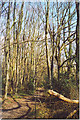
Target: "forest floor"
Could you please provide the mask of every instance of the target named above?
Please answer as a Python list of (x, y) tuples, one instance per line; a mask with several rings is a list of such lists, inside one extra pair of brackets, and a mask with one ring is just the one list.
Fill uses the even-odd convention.
[[(43, 89), (39, 88), (36, 93), (36, 97), (35, 95), (18, 95), (13, 97), (9, 96), (8, 97), (2, 104), (2, 108), (0, 106), (0, 114), (1, 118), (6, 119), (12, 118), (16, 119), (14, 118), (21, 119), (37, 118), (55, 118), (59, 119), (60, 118), (64, 119), (72, 112), (74, 111), (77, 106), (75, 104), (67, 103), (58, 99), (59, 98), (54, 98), (50, 96), (46, 97), (45, 98)], [(71, 118), (78, 119), (78, 113), (77, 113)], [(36, 100), (36, 105), (35, 103)], [(1, 102), (1, 98), (0, 100)], [(36, 107), (36, 111), (35, 109)], [(2, 113), (1, 111), (2, 110)]]

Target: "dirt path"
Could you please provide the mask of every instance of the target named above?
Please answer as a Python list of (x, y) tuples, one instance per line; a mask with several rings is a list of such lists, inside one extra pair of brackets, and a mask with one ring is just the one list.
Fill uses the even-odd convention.
[[(41, 90), (37, 90), (36, 93), (36, 95), (32, 96), (22, 96), (24, 97), (18, 96), (18, 98), (16, 98), (8, 97), (8, 99), (4, 101), (3, 105), (2, 106), (2, 118), (20, 118), (18, 119), (25, 118), (35, 118), (35, 112), (34, 115), (30, 116), (29, 117), (29, 113), (32, 113), (30, 112), (35, 111), (35, 97), (39, 98), (42, 97), (43, 93), (43, 90), (39, 89)], [(41, 102), (39, 101), (40, 100), (36, 101), (36, 105), (37, 105)]]

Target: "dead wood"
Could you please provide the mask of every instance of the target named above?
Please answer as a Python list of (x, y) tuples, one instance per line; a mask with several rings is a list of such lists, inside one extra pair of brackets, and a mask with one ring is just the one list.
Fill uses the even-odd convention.
[(66, 119), (71, 118), (72, 118), (72, 116), (79, 110), (75, 110), (69, 114)]
[(67, 98), (60, 94), (52, 90), (48, 90), (48, 93), (51, 95), (55, 95), (53, 96), (57, 97), (62, 100), (70, 103), (74, 103), (78, 104), (79, 102), (79, 100), (72, 100), (68, 98)]

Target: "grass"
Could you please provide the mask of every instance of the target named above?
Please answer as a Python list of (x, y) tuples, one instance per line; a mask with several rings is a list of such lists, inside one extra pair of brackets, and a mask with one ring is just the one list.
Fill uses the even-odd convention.
[(15, 95), (12, 97), (21, 99), (22, 97), (18, 95)]

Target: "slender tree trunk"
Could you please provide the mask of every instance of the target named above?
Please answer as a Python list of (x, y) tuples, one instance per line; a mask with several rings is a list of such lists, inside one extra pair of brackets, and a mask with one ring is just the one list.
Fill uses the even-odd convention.
[[(60, 59), (61, 55), (60, 46), (60, 31), (57, 35), (57, 37), (56, 46), (57, 44), (56, 48), (57, 46), (56, 50), (57, 48), (56, 53), (56, 57), (57, 63), (58, 75), (58, 82), (60, 78)], [(58, 26), (57, 30), (59, 30), (60, 25), (59, 24), (59, 15), (58, 17), (59, 13), (58, 1), (57, 3), (57, 26)]]
[[(22, 47), (22, 55), (21, 64), (22, 72), (21, 83), (21, 87), (22, 89), (22, 85), (24, 81), (25, 77), (25, 71), (24, 67), (26, 66), (24, 64), (25, 60), (24, 62), (25, 57), (25, 53), (24, 55), (25, 49), (24, 48), (25, 46), (23, 42)], [(25, 39), (25, 27), (24, 25), (23, 36), (23, 40), (22, 40), (24, 43)]]
[[(62, 22), (62, 27), (64, 24), (63, 31), (63, 39), (65, 44), (65, 18)], [(66, 59), (68, 58), (67, 48), (65, 46), (64, 51)], [(63, 17), (64, 12), (62, 15), (62, 19)], [(67, 65), (68, 67), (68, 62)]]
[[(14, 87), (13, 87), (15, 85), (16, 77), (16, 46), (17, 45), (13, 44), (13, 73), (12, 78), (13, 86), (12, 86), (14, 92)], [(13, 20), (14, 24), (13, 29), (13, 43), (17, 42), (16, 41), (16, 33), (15, 28), (16, 27), (15, 24), (16, 26), (15, 19), (16, 5), (16, 2), (14, 2), (14, 6), (13, 15)]]
[(53, 67), (54, 55), (54, 24), (53, 26), (53, 33), (51, 33), (51, 28), (49, 32), (50, 33), (51, 41), (52, 50), (51, 61), (51, 68), (50, 66), (51, 70), (50, 68), (51, 72), (50, 71), (51, 74), (51, 89), (53, 85), (53, 80), (54, 82), (53, 78), (54, 80), (53, 75)]
[(49, 62), (49, 58), (48, 45), (48, 38), (47, 40), (48, 34), (49, 22), (49, 2), (51, 1), (48, 0), (47, 3), (47, 9), (46, 16), (46, 20), (45, 33), (45, 39), (46, 51), (46, 57), (47, 67), (47, 71), (49, 83), (49, 84), (51, 88), (51, 84), (50, 73)]
[(79, 3), (76, 3), (77, 16), (77, 20), (76, 31), (76, 84), (79, 88)]
[[(51, 87), (53, 87), (53, 83), (54, 83), (54, 64), (53, 64), (54, 63), (54, 50), (56, 49), (54, 48), (54, 39), (55, 39), (55, 35), (54, 34), (55, 32), (54, 32), (54, 21), (52, 20), (53, 23), (53, 34), (52, 34), (52, 43), (51, 44), (52, 44), (52, 59), (51, 59)], [(52, 11), (52, 18), (53, 18), (53, 11)], [(53, 4), (53, 8), (54, 8), (54, 4)], [(52, 10), (53, 10), (53, 9)]]
[[(68, 63), (68, 76), (70, 80), (71, 77), (71, 60), (69, 60)], [(68, 31), (69, 31), (68, 35), (70, 36), (71, 27), (70, 29), (71, 20), (69, 20), (68, 23)], [(71, 57), (72, 51), (72, 45), (70, 44), (69, 47), (69, 59)], [(70, 3), (69, 1), (69, 7), (68, 5), (69, 9), (68, 20), (70, 17)], [(70, 38), (69, 37), (69, 42), (70, 42)]]
[(22, 27), (22, 25), (23, 13), (24, 1), (21, 6), (21, 9), (19, 15), (18, 27), (16, 35), (16, 38), (17, 42), (16, 40), (17, 44), (17, 48), (16, 51), (17, 49), (16, 53), (17, 51), (16, 62), (16, 95), (18, 91), (19, 75), (19, 71), (20, 73), (18, 66), (18, 62), (20, 57), (18, 56), (20, 55), (19, 52), (19, 40), (20, 36), (19, 38)]
[(10, 57), (10, 46), (9, 48), (10, 44), (10, 34), (9, 36), (10, 32), (9, 34), (10, 24), (10, 1), (9, 3), (7, 16), (7, 20), (6, 33), (6, 41), (5, 42), (7, 46), (6, 49), (5, 53), (6, 51), (5, 55), (5, 59), (6, 67), (6, 79), (5, 90), (5, 94), (4, 98), (7, 99), (8, 87), (9, 75), (9, 71)]

